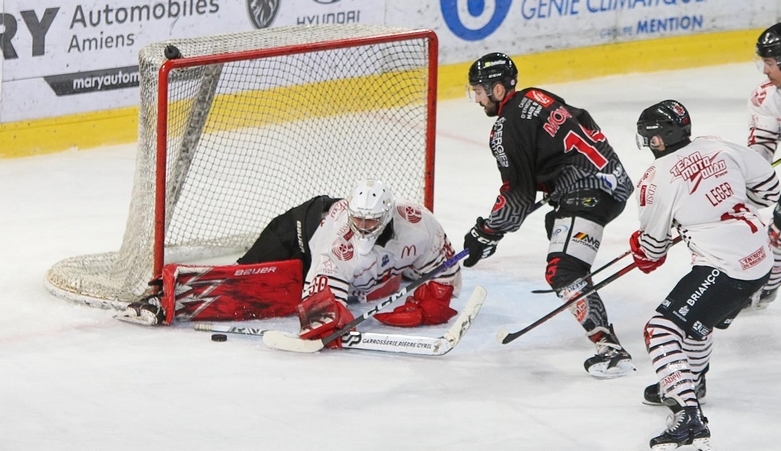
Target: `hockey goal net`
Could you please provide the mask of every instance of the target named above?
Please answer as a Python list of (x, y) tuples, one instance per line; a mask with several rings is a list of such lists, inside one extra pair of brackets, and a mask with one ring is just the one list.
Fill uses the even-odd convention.
[(432, 210), (437, 58), (437, 36), (431, 31), (360, 25), (309, 27), (287, 27), (218, 36), (167, 41), (147, 46), (139, 53), (140, 95), (138, 152), (130, 209), (122, 245), (117, 252), (73, 257), (57, 263), (46, 274), (46, 285), (56, 296), (98, 307), (120, 309), (149, 290), (148, 283), (166, 262), (192, 262), (221, 255), (245, 252), (271, 218), (318, 194), (346, 197), (359, 178), (376, 178), (389, 182), (397, 197), (418, 201)]

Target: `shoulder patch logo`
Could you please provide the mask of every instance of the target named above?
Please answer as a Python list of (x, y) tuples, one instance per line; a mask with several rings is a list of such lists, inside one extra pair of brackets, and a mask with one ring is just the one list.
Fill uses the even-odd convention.
[(753, 92), (751, 97), (750, 100), (752, 104), (756, 107), (759, 107), (764, 101), (766, 97), (766, 90), (760, 87)]
[(352, 243), (345, 241), (340, 238), (335, 241), (333, 245), (331, 250), (336, 258), (342, 261), (348, 261), (352, 259), (354, 255), (354, 249)]
[(420, 210), (410, 205), (397, 205), (397, 212), (401, 217), (409, 222), (414, 224), (420, 222), (422, 219), (422, 214)]
[(531, 90), (526, 93), (526, 97), (546, 107), (550, 106), (554, 101), (551, 97), (538, 90)]
[(345, 261), (351, 260), (354, 255), (354, 248), (351, 242), (353, 235), (353, 231), (346, 225), (341, 227), (337, 233), (337, 237), (332, 244), (331, 252), (338, 260)]

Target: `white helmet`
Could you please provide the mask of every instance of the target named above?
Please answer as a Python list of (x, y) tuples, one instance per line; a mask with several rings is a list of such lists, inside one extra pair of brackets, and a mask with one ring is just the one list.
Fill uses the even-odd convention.
[(362, 256), (370, 252), (376, 240), (383, 231), (392, 218), (392, 213), (395, 203), (390, 187), (380, 181), (369, 179), (358, 182), (348, 203), (348, 220), (350, 228), (354, 233), (354, 243), (357, 250)]

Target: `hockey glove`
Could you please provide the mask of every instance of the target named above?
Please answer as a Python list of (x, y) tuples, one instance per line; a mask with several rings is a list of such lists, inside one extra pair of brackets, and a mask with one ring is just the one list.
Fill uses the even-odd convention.
[(463, 265), (466, 267), (472, 267), (480, 260), (489, 257), (495, 253), (498, 242), (502, 239), (504, 235), (491, 229), (485, 225), (485, 221), (482, 217), (478, 217), (475, 226), (465, 235), (464, 244), (464, 248), (469, 250), (469, 255), (464, 261)]
[(781, 202), (774, 207), (773, 213), (773, 219), (767, 231), (768, 232), (769, 244), (774, 253), (781, 252)]
[(454, 288), (453, 286), (431, 281), (417, 288), (412, 296), (408, 297), (404, 305), (396, 308), (391, 313), (379, 313), (374, 316), (377, 320), (385, 324), (398, 327), (416, 327), (422, 325), (435, 325), (445, 323), (458, 313), (449, 306)]
[[(296, 307), (301, 327), (299, 337), (306, 339), (321, 339), (342, 328), (354, 320), (352, 313), (340, 302), (336, 300), (330, 289), (326, 288), (310, 296)], [(329, 348), (341, 348), (341, 340), (335, 340), (325, 346)]]
[(641, 246), (639, 240), (642, 231), (638, 230), (631, 235), (629, 242), (632, 255), (636, 265), (642, 272), (647, 274), (653, 271), (663, 264), (666, 259), (666, 255), (656, 260), (650, 258), (646, 255)]
[(772, 250), (781, 249), (781, 229), (774, 224), (776, 223), (771, 223), (768, 229), (769, 244)]

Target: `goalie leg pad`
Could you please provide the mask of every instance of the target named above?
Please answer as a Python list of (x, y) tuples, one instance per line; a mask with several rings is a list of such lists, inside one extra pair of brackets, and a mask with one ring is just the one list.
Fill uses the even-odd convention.
[(161, 305), (166, 314), (166, 324), (170, 324), (175, 319), (189, 321), (240, 321), (293, 315), (300, 301), (303, 284), (302, 263), (298, 260), (283, 261), (246, 265), (212, 266), (166, 265), (163, 270), (163, 293)]
[(453, 286), (431, 281), (418, 287), (412, 296), (408, 297), (404, 305), (396, 308), (391, 313), (379, 313), (374, 316), (377, 320), (385, 324), (398, 327), (416, 327), (422, 325), (435, 325), (445, 323), (458, 313), (449, 306), (454, 290)]

